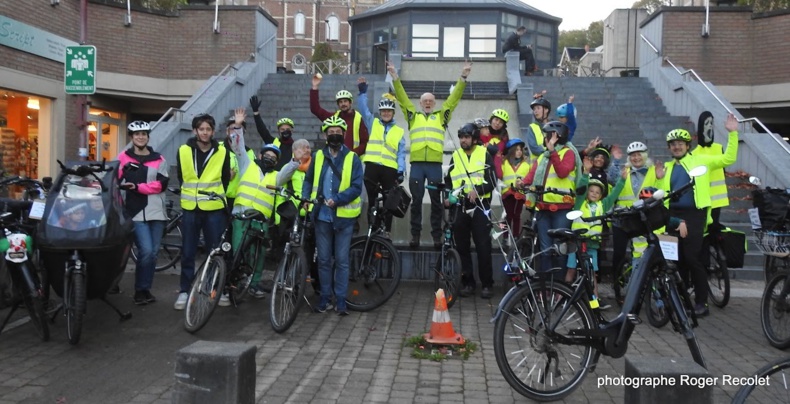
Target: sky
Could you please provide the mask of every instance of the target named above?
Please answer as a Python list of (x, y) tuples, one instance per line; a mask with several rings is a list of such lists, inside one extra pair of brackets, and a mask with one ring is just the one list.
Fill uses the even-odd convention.
[(602, 20), (609, 16), (614, 9), (623, 8), (630, 8), (636, 0), (520, 0), (523, 2), (544, 12), (556, 17), (563, 18), (559, 30), (587, 29), (591, 22)]

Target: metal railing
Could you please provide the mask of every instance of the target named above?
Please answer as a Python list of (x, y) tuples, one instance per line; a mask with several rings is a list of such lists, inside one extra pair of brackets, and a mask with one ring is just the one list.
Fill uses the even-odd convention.
[(326, 74), (355, 74), (356, 72), (355, 64), (347, 61), (346, 59), (331, 59), (323, 61), (308, 64), (308, 73), (313, 74), (317, 73)]
[(164, 121), (172, 114), (177, 122), (181, 122), (183, 118), (183, 114), (187, 111), (177, 108), (171, 107), (151, 126), (151, 130), (157, 127), (160, 123)]

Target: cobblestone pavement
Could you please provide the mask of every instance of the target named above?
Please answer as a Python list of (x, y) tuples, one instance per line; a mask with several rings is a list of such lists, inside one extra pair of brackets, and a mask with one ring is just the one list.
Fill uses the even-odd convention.
[[(124, 294), (110, 298), (135, 316), (129, 321), (119, 322), (115, 312), (99, 301), (89, 301), (82, 340), (76, 347), (68, 344), (62, 315), (52, 326), (52, 341), (45, 343), (38, 341), (31, 324), (23, 324), (0, 334), (0, 404), (17, 403), (171, 403), (175, 351), (198, 340), (246, 342), (257, 346), (257, 403), (374, 403), (450, 402), (487, 403), (529, 402), (510, 388), (497, 367), (492, 346), (493, 326), (489, 321), (504, 290), (496, 287), (494, 299), (487, 301), (477, 297), (460, 300), (449, 312), (455, 329), (481, 348), (466, 361), (456, 358), (439, 363), (410, 357), (411, 348), (402, 347), (405, 337), (421, 334), (429, 328), (433, 306), (432, 283), (404, 282), (390, 302), (373, 312), (339, 317), (333, 313), (313, 314), (303, 308), (293, 327), (283, 335), (273, 333), (268, 321), (268, 299), (255, 300), (238, 308), (218, 308), (208, 325), (194, 336), (183, 330), (183, 312), (172, 310), (179, 278), (172, 274), (157, 274), (154, 292), (160, 302), (136, 307), (131, 302), (133, 276), (127, 273), (122, 283)], [(745, 376), (785, 353), (769, 346), (762, 334), (758, 316), (762, 282), (733, 282), (733, 297), (726, 309), (711, 308), (712, 316), (702, 319), (697, 334), (712, 376)], [(651, 357), (690, 357), (685, 341), (668, 327), (656, 331), (646, 323), (636, 327), (627, 355)], [(624, 402), (623, 387), (597, 387), (597, 377), (623, 375), (625, 359), (602, 358), (595, 372), (588, 375), (583, 385), (564, 401), (570, 403)], [(714, 402), (728, 402), (738, 388), (716, 386)]]

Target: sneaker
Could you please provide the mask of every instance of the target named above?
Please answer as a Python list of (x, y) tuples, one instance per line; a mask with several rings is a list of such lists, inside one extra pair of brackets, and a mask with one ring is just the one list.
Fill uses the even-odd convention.
[(601, 310), (605, 310), (611, 308), (611, 304), (607, 301), (603, 299), (599, 298), (598, 299), (599, 309)]
[(144, 305), (148, 303), (146, 299), (145, 292), (143, 291), (136, 291), (133, 298), (133, 301), (135, 305)]
[(156, 302), (156, 298), (149, 292), (151, 291), (144, 291), (143, 294), (144, 292), (145, 301), (148, 303), (152, 303)]
[(315, 309), (316, 312), (319, 313), (324, 313), (329, 310), (333, 309), (334, 306), (330, 303), (320, 303)]
[(335, 311), (337, 312), (338, 316), (348, 316), (349, 314), (345, 301), (344, 301), (340, 303), (335, 307)]
[(433, 245), (435, 249), (440, 250), (442, 246), (443, 242), (442, 238), (440, 237), (433, 237)]
[(704, 317), (709, 315), (710, 313), (707, 304), (696, 304), (694, 308), (694, 312), (697, 317)]
[(188, 293), (184, 292), (180, 292), (177, 299), (174, 305), (174, 309), (177, 310), (184, 310), (187, 303), (188, 297)]
[(461, 297), (468, 297), (473, 295), (475, 291), (475, 287), (474, 286), (466, 285), (461, 289), (460, 294)]
[(409, 244), (410, 248), (418, 248), (420, 244), (420, 236), (418, 235), (413, 235), (411, 240)]
[(491, 288), (487, 287), (483, 287), (481, 291), (481, 298), (485, 299), (489, 299), (492, 297), (492, 293)]
[(228, 294), (222, 294), (218, 303), (219, 306), (224, 307), (230, 306), (231, 304)]
[(255, 287), (250, 287), (248, 291), (249, 294), (254, 297), (260, 299), (265, 297), (265, 293), (262, 289)]

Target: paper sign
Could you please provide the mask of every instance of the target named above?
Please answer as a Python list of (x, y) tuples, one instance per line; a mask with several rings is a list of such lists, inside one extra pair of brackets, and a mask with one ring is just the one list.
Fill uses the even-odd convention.
[(41, 220), (43, 216), (45, 209), (45, 201), (41, 200), (35, 200), (32, 205), (28, 216), (30, 219)]
[(748, 209), (749, 218), (751, 223), (752, 229), (760, 229), (762, 228), (761, 223), (759, 216), (758, 208), (750, 208), (752, 209)]
[(678, 238), (672, 236), (658, 235), (660, 245), (664, 258), (668, 260), (679, 261), (678, 242)]

